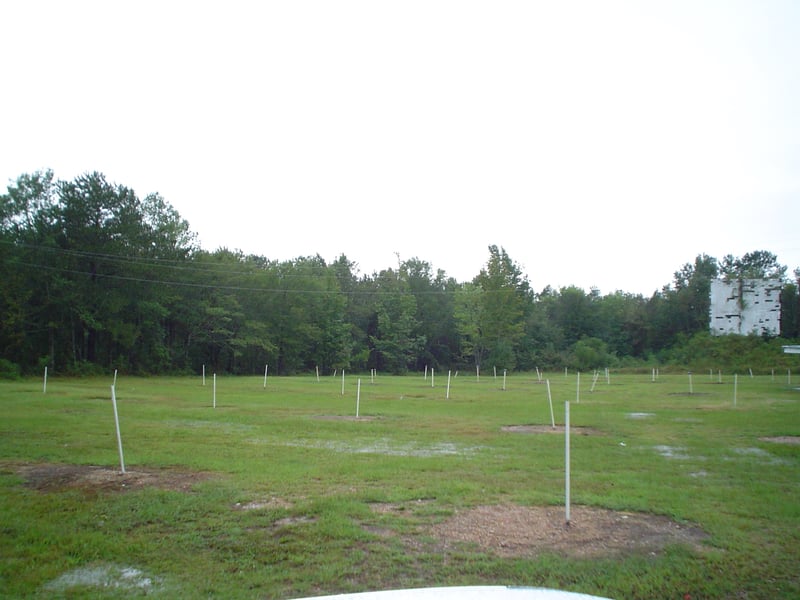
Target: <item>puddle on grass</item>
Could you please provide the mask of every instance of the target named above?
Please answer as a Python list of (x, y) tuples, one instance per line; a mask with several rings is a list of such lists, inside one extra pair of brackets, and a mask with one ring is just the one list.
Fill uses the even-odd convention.
[(690, 458), (686, 452), (686, 448), (670, 446), (666, 445), (658, 445), (653, 448), (663, 457), (674, 459), (684, 460)]
[(147, 593), (163, 589), (163, 582), (161, 578), (148, 575), (134, 567), (114, 565), (102, 565), (100, 566), (79, 568), (65, 573), (45, 585), (44, 589), (49, 592), (65, 592), (74, 588), (97, 588), (127, 591), (135, 591)]
[(274, 497), (272, 497), (267, 500), (255, 500), (243, 503), (237, 501), (233, 507), (236, 510), (241, 510), (245, 511), (256, 510), (283, 509), (287, 509), (293, 507), (292, 503), (282, 499)]
[(773, 437), (764, 437), (758, 438), (762, 441), (765, 441), (773, 443), (795, 445), (800, 445), (800, 436), (775, 436)]
[(761, 464), (774, 465), (788, 464), (787, 460), (777, 457), (776, 457), (767, 451), (756, 447), (749, 447), (747, 448), (731, 448), (732, 452), (738, 456), (753, 459)]
[(422, 444), (414, 442), (398, 443), (385, 438), (366, 442), (353, 442), (333, 440), (324, 441), (312, 440), (300, 440), (275, 442), (259, 440), (249, 440), (254, 443), (270, 443), (284, 446), (327, 450), (339, 453), (354, 454), (377, 454), (395, 456), (428, 457), (447, 456), (472, 457), (483, 448), (479, 446), (462, 446), (454, 443), (444, 442), (433, 444)]
[[(729, 461), (739, 459), (751, 460), (760, 464), (773, 465), (787, 464), (788, 461), (773, 455), (767, 451), (756, 447), (748, 447), (744, 448), (730, 448), (729, 450), (735, 457), (725, 457), (723, 460)], [(691, 458), (686, 448), (666, 445), (658, 445), (653, 447), (662, 457), (670, 459), (682, 460), (686, 460)], [(690, 474), (694, 477), (702, 477), (708, 474), (703, 471)]]
[(253, 425), (220, 421), (191, 420), (187, 419), (183, 420), (173, 419), (166, 422), (167, 426), (178, 429), (200, 429), (205, 428), (210, 429), (221, 430), (225, 432), (240, 433), (251, 431), (256, 428)]
[(733, 451), (736, 454), (746, 456), (751, 456), (763, 458), (768, 457), (772, 457), (770, 453), (762, 449), (755, 447), (751, 447), (747, 448), (734, 448)]
[(452, 443), (444, 442), (428, 445), (410, 442), (411, 443), (398, 444), (386, 439), (380, 439), (361, 445), (355, 445), (340, 441), (310, 442), (311, 447), (320, 448), (342, 453), (363, 454), (379, 454), (393, 456), (431, 457), (438, 456), (472, 456), (478, 451), (479, 447), (465, 447)]

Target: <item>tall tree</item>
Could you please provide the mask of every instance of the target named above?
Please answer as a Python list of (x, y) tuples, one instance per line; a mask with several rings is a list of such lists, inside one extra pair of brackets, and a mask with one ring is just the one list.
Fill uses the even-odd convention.
[(54, 353), (56, 319), (52, 313), (63, 309), (64, 305), (50, 295), (49, 288), (54, 266), (53, 212), (57, 199), (57, 188), (52, 171), (21, 175), (13, 184), (8, 186), (6, 194), (0, 195), (0, 279), (2, 286), (0, 297), (0, 357), (25, 367), (48, 361), (47, 355)]
[(517, 264), (509, 257), (504, 248), (493, 245), (489, 247), (489, 258), (486, 265), (475, 279), (475, 283), (482, 289), (479, 329), (481, 340), (481, 346), (487, 350), (486, 358), (492, 365), (512, 369), (516, 368), (516, 354), (524, 334), (525, 317), (532, 298), (528, 281)]
[(420, 369), (427, 365), (437, 368), (452, 365), (457, 361), (458, 347), (458, 340), (453, 313), (453, 298), (457, 284), (440, 269), (434, 276), (430, 263), (415, 258), (401, 262), (400, 277), (406, 280), (409, 290), (415, 297), (417, 309), (416, 316), (420, 330), (425, 332), (425, 346), (418, 357), (416, 368)]
[(595, 337), (598, 325), (597, 312), (599, 295), (595, 292), (588, 294), (581, 288), (574, 286), (568, 286), (559, 290), (556, 302), (552, 304), (553, 311), (550, 316), (563, 332), (563, 341), (566, 346), (571, 346), (584, 336)]
[(735, 257), (729, 254), (725, 256), (720, 266), (721, 273), (726, 281), (739, 281), (745, 279), (775, 279), (784, 280), (788, 268), (778, 263), (776, 255), (767, 251), (759, 250), (747, 253), (741, 257)]
[(781, 294), (781, 336), (785, 338), (800, 338), (800, 269), (794, 270), (794, 281), (784, 284)]
[(416, 317), (417, 309), (416, 299), (409, 291), (408, 284), (399, 274), (390, 269), (381, 272), (376, 279), (376, 331), (370, 338), (376, 352), (379, 369), (397, 373), (404, 373), (414, 364), (426, 341), (424, 336), (420, 332), (420, 324)]
[(453, 313), (460, 342), (459, 359), (464, 362), (479, 367), (486, 352), (483, 338), (481, 334), (481, 315), (483, 303), (483, 291), (477, 284), (468, 282), (463, 284), (456, 289), (454, 296), (454, 304)]
[(564, 339), (564, 333), (559, 323), (552, 317), (556, 312), (556, 306), (559, 301), (559, 295), (550, 286), (546, 286), (535, 298), (525, 322), (525, 335), (518, 358), (520, 368), (531, 369), (558, 366), (563, 362), (562, 352), (565, 348)]
[(685, 315), (685, 323), (684, 332), (689, 334), (701, 331), (707, 331), (710, 323), (710, 295), (711, 281), (720, 274), (717, 259), (704, 254), (696, 256), (694, 264), (687, 263), (678, 271), (674, 275), (675, 292), (672, 301), (678, 304)]

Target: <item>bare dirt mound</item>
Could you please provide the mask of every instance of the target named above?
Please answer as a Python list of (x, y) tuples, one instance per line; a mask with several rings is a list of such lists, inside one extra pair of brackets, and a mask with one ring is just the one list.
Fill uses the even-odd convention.
[[(433, 538), (441, 551), (455, 550), (473, 547), (503, 557), (531, 557), (544, 553), (553, 553), (576, 558), (593, 558), (631, 554), (657, 555), (667, 546), (675, 544), (686, 545), (696, 551), (701, 551), (708, 535), (697, 526), (678, 523), (666, 517), (643, 513), (622, 512), (582, 506), (572, 506), (570, 526), (565, 525), (565, 507), (530, 507), (508, 504), (480, 506), (456, 512), (451, 518), (430, 527), (421, 527), (419, 533)], [(373, 507), (376, 512), (393, 512), (391, 506)], [(397, 511), (401, 515), (407, 511), (401, 506)], [(417, 546), (417, 542), (410, 540), (410, 545)]]
[(64, 489), (80, 489), (86, 491), (111, 491), (122, 492), (149, 487), (180, 491), (189, 491), (193, 485), (210, 477), (209, 473), (180, 471), (171, 469), (149, 469), (138, 467), (134, 469), (129, 469), (123, 474), (120, 469), (88, 465), (50, 464), (14, 464), (2, 463), (0, 467), (14, 472), (23, 477), (27, 486), (42, 491), (56, 491)]
[(565, 524), (565, 511), (563, 507), (527, 507), (512, 505), (479, 506), (473, 509), (459, 512), (446, 521), (433, 527), (431, 534), (439, 538), (447, 548), (455, 542), (473, 544), (484, 550), (506, 557), (534, 555), (543, 552), (553, 552), (579, 558), (636, 553), (657, 554), (669, 544), (686, 544), (698, 550), (707, 535), (698, 527), (676, 523), (666, 517), (648, 514), (620, 512), (590, 507), (572, 507), (570, 526)]

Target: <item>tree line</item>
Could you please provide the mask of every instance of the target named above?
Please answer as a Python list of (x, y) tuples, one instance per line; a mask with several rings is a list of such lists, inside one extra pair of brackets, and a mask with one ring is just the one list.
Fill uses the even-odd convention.
[(606, 295), (572, 286), (535, 292), (521, 269), (502, 247), (489, 246), (487, 260), (473, 280), (461, 283), (417, 257), (372, 274), (359, 274), (357, 264), (344, 255), (329, 263), (316, 254), (282, 262), (225, 248), (209, 251), (200, 248), (188, 223), (158, 193), (139, 198), (132, 189), (108, 182), (102, 173), (88, 173), (69, 181), (56, 180), (51, 170), (18, 176), (0, 200), (0, 372), (37, 372), (46, 366), (63, 373), (125, 372), (146, 374), (199, 372), (203, 365), (219, 373), (252, 374), (269, 370), (283, 374), (340, 369), (401, 373), (425, 368), (534, 370), (570, 367), (585, 370), (607, 366), (635, 366), (698, 358), (691, 353), (715, 343), (709, 336), (709, 291), (712, 278), (775, 278), (782, 281), (781, 338), (800, 337), (798, 270), (790, 280), (774, 255), (764, 250), (719, 260), (703, 254), (674, 273), (674, 280), (650, 297), (618, 291)]

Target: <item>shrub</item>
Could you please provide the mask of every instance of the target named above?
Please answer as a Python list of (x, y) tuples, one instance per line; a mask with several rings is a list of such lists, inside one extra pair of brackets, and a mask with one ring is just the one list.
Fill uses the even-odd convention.
[(18, 365), (6, 359), (0, 359), (0, 379), (7, 380), (16, 380), (20, 378), (20, 369)]

